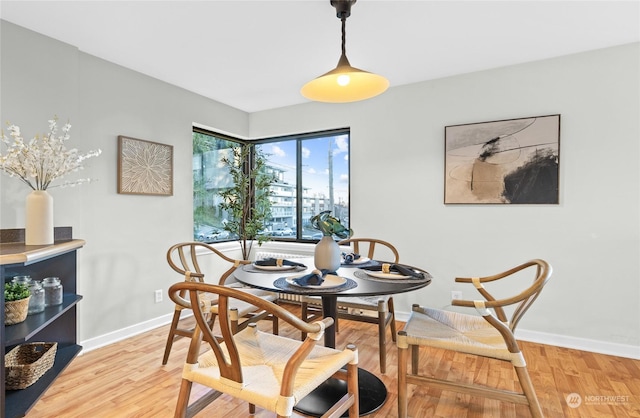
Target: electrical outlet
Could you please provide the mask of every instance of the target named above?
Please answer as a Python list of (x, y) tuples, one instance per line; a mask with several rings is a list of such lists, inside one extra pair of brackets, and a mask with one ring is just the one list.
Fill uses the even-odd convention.
[(457, 299), (462, 299), (462, 291), (458, 291), (454, 290), (455, 291), (451, 291), (451, 298), (452, 300)]
[(161, 289), (157, 289), (159, 290), (155, 290), (154, 294), (155, 296), (155, 303), (159, 303), (162, 302), (163, 298), (163, 294)]

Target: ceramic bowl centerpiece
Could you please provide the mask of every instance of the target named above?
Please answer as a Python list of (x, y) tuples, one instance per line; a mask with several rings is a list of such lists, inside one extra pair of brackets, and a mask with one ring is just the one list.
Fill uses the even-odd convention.
[(343, 226), (338, 218), (331, 216), (331, 211), (323, 211), (311, 218), (310, 221), (312, 227), (322, 232), (323, 236), (316, 246), (314, 253), (314, 263), (316, 268), (321, 270), (326, 269), (330, 271), (335, 271), (340, 267), (341, 261), (341, 252), (338, 244), (334, 239), (334, 235), (343, 240), (353, 235), (353, 231)]
[(5, 318), (4, 325), (13, 325), (24, 321), (27, 317), (30, 297), (30, 291), (27, 285), (20, 283), (5, 283), (4, 293), (5, 307)]

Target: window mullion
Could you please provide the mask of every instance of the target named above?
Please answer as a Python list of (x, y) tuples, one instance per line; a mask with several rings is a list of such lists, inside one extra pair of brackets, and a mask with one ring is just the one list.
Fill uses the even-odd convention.
[(302, 139), (297, 139), (296, 142), (296, 211), (296, 239), (302, 239), (303, 228), (302, 224), (303, 224), (302, 214), (303, 210), (303, 201), (304, 197), (303, 195), (302, 172)]

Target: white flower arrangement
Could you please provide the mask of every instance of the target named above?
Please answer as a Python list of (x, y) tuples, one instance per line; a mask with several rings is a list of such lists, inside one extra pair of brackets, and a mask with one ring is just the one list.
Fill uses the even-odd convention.
[[(51, 182), (71, 172), (77, 171), (83, 168), (82, 163), (85, 159), (100, 155), (101, 149), (93, 150), (81, 155), (76, 148), (67, 150), (64, 143), (70, 138), (69, 133), (71, 126), (68, 122), (62, 128), (63, 135), (57, 136), (57, 117), (49, 121), (49, 133), (41, 136), (37, 135), (26, 144), (21, 134), (19, 127), (11, 124), (8, 128), (10, 138), (6, 136), (3, 129), (1, 139), (7, 149), (3, 155), (0, 148), (0, 169), (12, 177), (17, 177), (34, 190), (47, 190), (50, 186)], [(91, 181), (91, 179), (81, 179), (50, 187), (57, 187), (74, 186), (78, 184)]]

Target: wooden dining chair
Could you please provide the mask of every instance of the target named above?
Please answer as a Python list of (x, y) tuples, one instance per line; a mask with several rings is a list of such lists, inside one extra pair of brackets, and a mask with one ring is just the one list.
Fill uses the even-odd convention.
[[(338, 320), (343, 319), (375, 324), (378, 326), (379, 346), (379, 360), (381, 373), (386, 373), (386, 329), (390, 327), (392, 341), (396, 342), (396, 325), (393, 298), (390, 294), (382, 296), (358, 297), (338, 297), (337, 301), (338, 307)], [(339, 245), (351, 245), (353, 252), (367, 258), (380, 260), (385, 252), (383, 260), (395, 263), (399, 263), (399, 254), (396, 248), (388, 242), (379, 239), (369, 238), (350, 238), (339, 242)], [(301, 296), (301, 315), (303, 319), (310, 321), (322, 316), (322, 303), (321, 298), (313, 296)], [(336, 322), (336, 333), (339, 328), (338, 322)]]
[[(230, 258), (212, 246), (202, 242), (184, 242), (173, 245), (167, 252), (167, 260), (171, 268), (182, 276), (185, 281), (194, 281), (205, 282), (205, 277), (202, 259), (211, 256), (216, 257), (216, 265), (221, 262), (223, 266), (222, 269), (227, 268), (220, 276), (216, 284), (220, 285), (235, 286), (226, 282), (235, 269), (242, 265), (250, 264), (250, 261)], [(249, 323), (264, 319), (270, 319), (273, 323), (273, 333), (278, 334), (278, 319), (248, 303), (240, 301), (234, 301), (234, 307), (237, 309), (231, 317), (231, 328), (236, 332), (246, 327)], [(181, 316), (183, 308), (176, 303), (163, 357), (162, 365), (166, 364), (172, 348), (173, 343), (178, 337), (192, 337), (193, 329), (180, 327)], [(257, 289), (241, 288), (241, 290), (269, 301), (277, 301), (277, 294)], [(210, 299), (211, 308), (209, 319), (212, 326), (215, 321), (217, 312), (217, 304), (215, 298)]]
[[(527, 405), (533, 417), (543, 417), (542, 411), (526, 367), (526, 362), (514, 335), (516, 327), (524, 314), (539, 295), (552, 273), (552, 269), (546, 261), (535, 259), (501, 273), (487, 277), (455, 278), (456, 282), (473, 284), (482, 297), (476, 300), (452, 300), (452, 306), (475, 308), (480, 316), (428, 308), (414, 305), (410, 317), (403, 330), (398, 333), (397, 343), (398, 349), (398, 418), (407, 418), (408, 405), (407, 384), (423, 385), (442, 390), (448, 390)], [(480, 384), (456, 382), (418, 374), (419, 370), (418, 356), (420, 347), (431, 347), (459, 352), (506, 361), (512, 364), (519, 380), (522, 392), (507, 391)], [(529, 272), (534, 272), (533, 284), (514, 296), (496, 299), (484, 286), (504, 278), (520, 279)], [(511, 305), (513, 310), (509, 319), (504, 308)], [(409, 353), (411, 357), (411, 374), (407, 370)]]
[[(193, 310), (197, 326), (192, 338), (182, 376), (182, 381), (174, 417), (190, 417), (224, 393), (249, 403), (249, 413), (254, 415), (257, 406), (276, 413), (278, 417), (289, 417), (298, 402), (331, 377), (346, 381), (347, 393), (333, 405), (329, 405), (328, 412), (322, 416), (337, 418), (347, 411), (350, 418), (356, 418), (359, 414), (358, 389), (357, 350), (354, 345), (348, 345), (343, 351), (316, 344), (322, 338), (325, 328), (333, 324), (333, 318), (326, 318), (318, 322), (306, 323), (283, 307), (238, 289), (198, 282), (179, 282), (169, 288), (169, 296), (180, 308)], [(236, 300), (254, 306), (286, 322), (298, 330), (306, 332), (308, 336), (303, 342), (259, 331), (255, 323), (237, 333), (233, 332), (230, 322), (234, 310), (232, 306)], [(213, 334), (207, 316), (209, 312), (208, 301), (200, 299), (203, 294), (213, 294), (217, 296), (219, 323), (222, 334), (221, 341)], [(189, 405), (190, 396), (193, 382), (212, 389)], [(203, 340), (210, 349), (200, 355)]]

